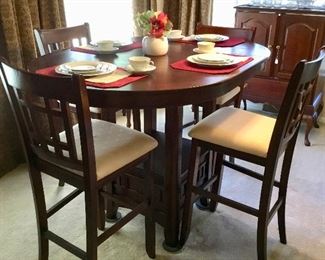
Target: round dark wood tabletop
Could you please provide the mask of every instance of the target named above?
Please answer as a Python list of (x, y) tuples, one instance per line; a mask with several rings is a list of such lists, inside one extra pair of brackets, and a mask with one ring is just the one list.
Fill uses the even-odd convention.
[[(157, 108), (175, 105), (198, 104), (212, 99), (229, 91), (237, 85), (241, 84), (249, 78), (253, 76), (260, 70), (263, 63), (270, 55), (270, 51), (264, 46), (254, 43), (244, 43), (233, 47), (219, 48), (224, 53), (248, 56), (254, 57), (252, 61), (229, 74), (221, 74), (217, 75), (179, 70), (172, 68), (170, 64), (194, 54), (193, 49), (197, 46), (187, 43), (170, 42), (167, 55), (156, 57), (151, 57), (154, 62), (157, 69), (147, 77), (119, 88), (97, 89), (93, 88), (89, 88), (89, 95), (91, 106), (105, 107), (142, 108), (149, 107), (153, 107)], [(38, 69), (60, 64), (71, 61), (90, 60), (99, 60), (113, 63), (120, 67), (127, 67), (129, 56), (143, 55), (142, 49), (134, 49), (130, 51), (107, 55), (99, 55), (89, 54), (68, 50), (60, 51), (40, 57), (30, 63), (29, 70), (34, 71)]]

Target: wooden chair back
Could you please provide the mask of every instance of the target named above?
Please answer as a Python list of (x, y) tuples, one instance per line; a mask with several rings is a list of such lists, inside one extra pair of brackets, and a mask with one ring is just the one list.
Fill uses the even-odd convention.
[(325, 57), (325, 46), (323, 46), (320, 51), (319, 56), (315, 59), (311, 61), (302, 60), (297, 64), (289, 82), (277, 119), (270, 145), (268, 156), (272, 156), (276, 157), (279, 152), (281, 152), (296, 133), (299, 128), (304, 112), (305, 107), (309, 96), (313, 88), (313, 85), (317, 83), (318, 74), (321, 64)]
[(255, 37), (256, 28), (243, 28), (223, 27), (217, 26), (205, 25), (201, 23), (198, 23), (196, 27), (196, 34), (219, 34), (228, 36), (231, 38), (241, 38), (246, 40), (247, 41), (253, 42)]
[(71, 27), (62, 28), (54, 29), (34, 29), (34, 34), (37, 45), (41, 56), (52, 52), (60, 49), (69, 48), (73, 46), (74, 41), (77, 41), (79, 45), (85, 44), (85, 43), (89, 44), (91, 40), (89, 25), (87, 22), (82, 25)]
[[(1, 62), (1, 78), (8, 96), (21, 132), (27, 158), (32, 163), (39, 159), (63, 167), (67, 167), (76, 172), (83, 172), (85, 179), (87, 177), (96, 179), (95, 168), (95, 159), (88, 99), (86, 88), (84, 80), (81, 76), (75, 75), (71, 78), (57, 77), (49, 77), (28, 72), (14, 68), (2, 61)], [(76, 119), (79, 125), (79, 130), (80, 142), (82, 150), (82, 160), (77, 157), (77, 152), (73, 127), (72, 113), (68, 104), (75, 104), (76, 112)], [(62, 130), (65, 131), (65, 137), (59, 135)], [(61, 106), (54, 105), (59, 103)]]

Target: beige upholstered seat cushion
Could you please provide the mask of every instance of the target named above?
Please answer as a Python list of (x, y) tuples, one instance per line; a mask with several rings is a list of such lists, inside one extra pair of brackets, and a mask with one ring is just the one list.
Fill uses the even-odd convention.
[[(158, 144), (156, 140), (148, 135), (135, 130), (97, 119), (91, 119), (92, 125), (95, 151), (97, 175), (97, 180), (101, 179), (140, 157), (155, 148)], [(79, 133), (79, 128), (76, 124), (73, 128), (76, 143), (78, 159), (82, 160)], [(60, 134), (61, 140), (65, 140), (65, 131)]]
[(235, 96), (240, 93), (241, 88), (238, 86), (236, 87), (230, 91), (225, 94), (221, 96), (216, 99), (216, 104), (221, 106), (222, 105), (229, 101), (231, 99)]
[(231, 107), (224, 107), (216, 111), (196, 124), (189, 133), (190, 137), (225, 147), (263, 157), (267, 156), (268, 149), (276, 119)]

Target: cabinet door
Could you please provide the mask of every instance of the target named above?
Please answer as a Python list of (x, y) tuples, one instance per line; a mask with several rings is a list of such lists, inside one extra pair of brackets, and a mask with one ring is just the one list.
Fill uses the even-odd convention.
[(284, 79), (289, 79), (295, 66), (300, 60), (305, 59), (310, 60), (316, 56), (321, 46), (325, 42), (324, 38), (325, 20), (325, 16), (313, 16), (292, 14), (284, 14), (279, 17), (279, 26), (277, 43), (274, 75), (279, 78)]
[(275, 32), (277, 20), (277, 15), (273, 12), (259, 12), (241, 11), (237, 10), (236, 15), (236, 27), (240, 27), (249, 28), (256, 27), (256, 33), (254, 42), (261, 44), (265, 46), (269, 47), (272, 52), (270, 59), (266, 62), (263, 70), (258, 74), (260, 75), (269, 77), (272, 73), (272, 62), (274, 58), (272, 49), (274, 48)]

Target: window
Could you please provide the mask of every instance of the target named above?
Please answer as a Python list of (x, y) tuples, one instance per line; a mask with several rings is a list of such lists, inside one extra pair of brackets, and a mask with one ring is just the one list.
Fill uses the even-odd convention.
[(246, 4), (252, 1), (249, 0), (214, 0), (213, 3), (213, 8), (212, 25), (230, 27), (234, 27), (235, 23), (235, 11), (234, 6), (245, 4)]
[(67, 26), (73, 26), (82, 24), (88, 22), (90, 26), (91, 36), (93, 41), (97, 41), (103, 39), (108, 39), (125, 40), (130, 39), (133, 35), (133, 15), (132, 0), (64, 0), (65, 11), (67, 23)]

